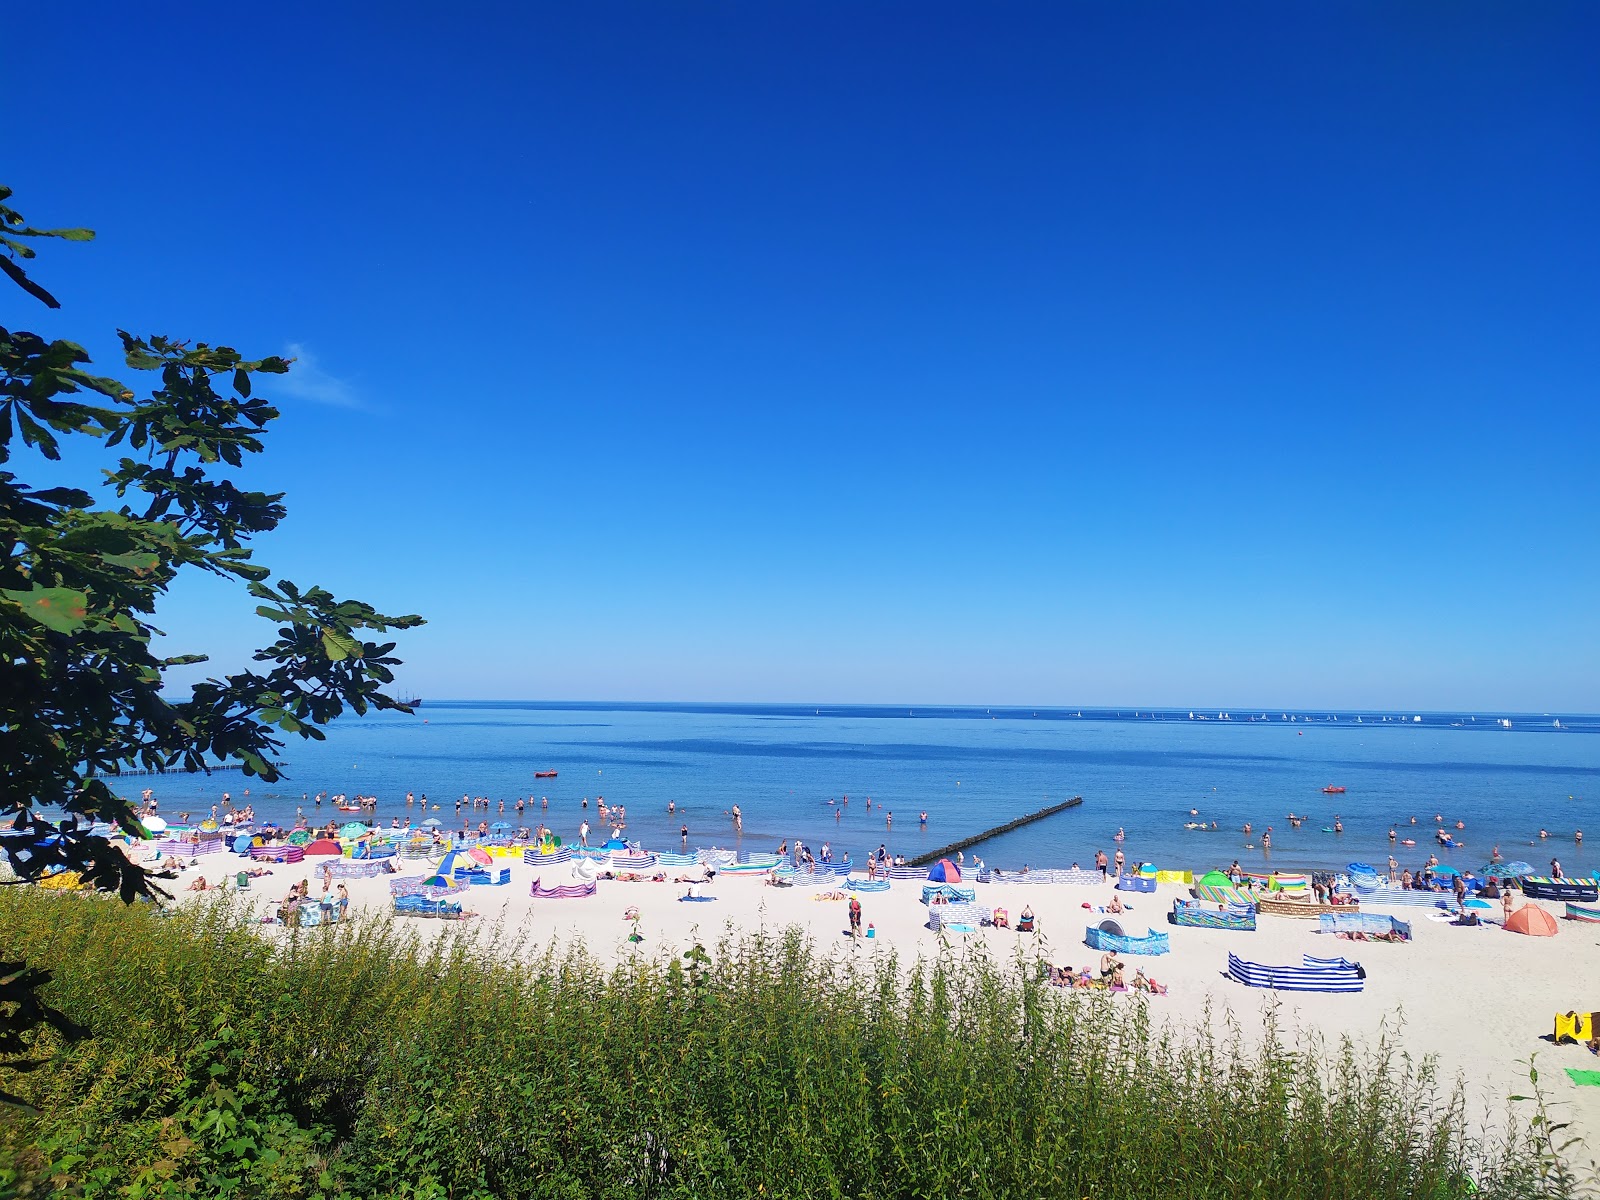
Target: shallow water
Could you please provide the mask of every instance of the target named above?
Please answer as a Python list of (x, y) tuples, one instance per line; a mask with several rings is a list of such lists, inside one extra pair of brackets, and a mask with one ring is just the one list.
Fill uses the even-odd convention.
[[(167, 816), (187, 809), (198, 819), (227, 790), (237, 803), (248, 785), (259, 816), (288, 824), (301, 803), (314, 822), (342, 815), (309, 799), (318, 791), (377, 794), (380, 817), (421, 815), (403, 805), (406, 790), (427, 795), (448, 825), (462, 793), (505, 799), (548, 797), (549, 812), (533, 807), (560, 836), (574, 838), (584, 814), (597, 826), (594, 797), (627, 805), (628, 836), (654, 848), (678, 848), (680, 823), (689, 822), (691, 845), (736, 845), (727, 809), (738, 802), (745, 816), (744, 850), (771, 850), (783, 839), (828, 840), (858, 860), (882, 841), (909, 857), (1079, 794), (1084, 805), (983, 845), (978, 852), (994, 866), (1087, 864), (1122, 826), (1128, 858), (1175, 867), (1341, 866), (1353, 860), (1385, 865), (1391, 825), (1419, 844), (1395, 850), (1403, 865), (1419, 865), (1431, 851), (1458, 868), (1481, 866), (1496, 843), (1507, 859), (1524, 858), (1543, 871), (1555, 854), (1569, 873), (1600, 867), (1600, 852), (1573, 844), (1576, 828), (1600, 838), (1593, 802), (1600, 797), (1600, 718), (1554, 716), (1479, 716), (1394, 714), (1315, 715), (1315, 719), (1189, 719), (1186, 713), (1037, 710), (768, 706), (630, 706), (430, 701), (412, 717), (389, 715), (337, 722), (324, 743), (293, 742), (284, 751), (291, 779), (267, 789), (236, 773), (126, 781), (126, 795), (152, 785)], [(1460, 850), (1434, 847), (1434, 814), (1465, 823)], [(1185, 832), (1193, 808), (1219, 832)], [(1268, 825), (1275, 843), (1268, 855), (1258, 839)], [(1291, 811), (1308, 818), (1298, 831), (1285, 818)], [(535, 780), (534, 770), (558, 770), (557, 779)], [(1328, 783), (1347, 787), (1344, 795), (1323, 795)], [(1338, 814), (1344, 833), (1324, 833)]]

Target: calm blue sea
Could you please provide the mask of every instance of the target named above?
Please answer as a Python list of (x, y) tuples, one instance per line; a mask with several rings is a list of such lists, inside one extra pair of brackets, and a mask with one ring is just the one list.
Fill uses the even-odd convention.
[[(127, 781), (128, 795), (151, 784), (166, 816), (187, 809), (199, 816), (227, 790), (238, 801), (248, 785), (259, 815), (288, 823), (303, 797), (320, 791), (376, 794), (381, 818), (406, 814), (405, 792), (425, 793), (448, 824), (463, 793), (501, 799), (549, 797), (548, 824), (564, 837), (575, 836), (583, 797), (627, 805), (629, 835), (657, 848), (677, 848), (679, 823), (688, 820), (692, 845), (735, 845), (727, 809), (738, 802), (745, 816), (744, 850), (773, 850), (782, 839), (828, 840), (857, 859), (882, 842), (910, 856), (1076, 795), (1085, 804), (981, 847), (984, 858), (996, 866), (1086, 864), (1121, 826), (1129, 858), (1175, 867), (1207, 867), (1232, 861), (1293, 867), (1386, 862), (1391, 824), (1419, 843), (1398, 855), (1409, 866), (1433, 851), (1434, 814), (1465, 822), (1464, 849), (1438, 853), (1459, 867), (1482, 865), (1496, 842), (1508, 859), (1524, 858), (1543, 869), (1558, 854), (1566, 870), (1600, 868), (1600, 717), (1509, 714), (1362, 714), (1208, 713), (1082, 710), (428, 702), (412, 717), (389, 715), (336, 722), (325, 743), (293, 743), (284, 750), (291, 780), (267, 789), (237, 773)], [(1192, 808), (1221, 832), (1186, 832)], [(1260, 849), (1259, 831), (1271, 825), (1274, 842), (1270, 857)], [(1284, 818), (1292, 811), (1310, 818), (1298, 832)], [(1239, 830), (1247, 820), (1256, 828), (1251, 851)], [(1571, 840), (1575, 828), (1595, 839), (1581, 850)], [(338, 815), (306, 801), (312, 820)], [(1347, 787), (1343, 796), (1323, 795), (1329, 783)], [(535, 770), (557, 770), (557, 779), (535, 780)], [(1340, 815), (1344, 834), (1324, 833)]]

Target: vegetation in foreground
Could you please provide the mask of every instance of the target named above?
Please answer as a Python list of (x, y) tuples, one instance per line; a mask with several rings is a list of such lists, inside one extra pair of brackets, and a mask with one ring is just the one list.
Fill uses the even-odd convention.
[(39, 1107), (0, 1118), (0, 1190), (9, 1195), (316, 1197), (1023, 1197), (1517, 1197), (1573, 1194), (1575, 1185), (1534, 1129), (1490, 1140), (1467, 1131), (1465, 1098), (1389, 1043), (1367, 1052), (1292, 1038), (1272, 1027), (1247, 1042), (1236, 1029), (1176, 1039), (1154, 1031), (1141, 1004), (1062, 992), (1034, 980), (1028, 963), (1006, 970), (952, 955), (916, 966), (823, 951), (797, 933), (726, 938), (711, 950), (605, 969), (581, 949), (491, 959), (467, 936), (420, 942), (414, 928), (378, 921), (305, 931), (282, 943), (267, 940), (226, 900), (161, 916), (155, 906), (0, 888), (0, 950), (53, 971), (46, 998), (97, 1035), (35, 1072), (0, 1071), (0, 1083)]

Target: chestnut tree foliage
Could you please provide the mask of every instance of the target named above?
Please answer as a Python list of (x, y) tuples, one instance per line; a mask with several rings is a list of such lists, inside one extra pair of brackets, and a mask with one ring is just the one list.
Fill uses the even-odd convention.
[[(76, 870), (97, 889), (118, 891), (126, 901), (159, 891), (146, 872), (89, 830), (98, 821), (141, 833), (134, 809), (117, 795), (119, 773), (131, 769), (197, 772), (228, 762), (269, 783), (280, 777), (274, 759), (286, 736), (322, 739), (320, 727), (344, 712), (407, 708), (383, 689), (393, 682), (394, 642), (375, 639), (423, 623), (418, 615), (387, 616), (365, 603), (277, 579), (253, 557), (252, 541), (284, 519), (283, 494), (241, 489), (227, 474), (264, 449), (265, 429), (280, 413), (254, 392), (255, 377), (286, 373), (292, 364), (278, 356), (250, 360), (228, 347), (121, 332), (126, 371), (119, 377), (93, 373), (86, 351), (75, 343), (0, 326), (0, 817), (15, 816), (15, 829), (0, 840), (14, 872), (26, 881), (58, 867)], [(204, 661), (203, 655), (160, 655), (151, 648), (157, 604), (181, 572), (204, 572), (234, 581), (277, 632), (246, 669), (206, 679), (177, 696), (165, 679), (168, 668)], [(25, 270), (41, 238), (89, 241), (90, 230), (32, 228), (8, 204), (12, 191), (0, 187), (0, 269), (32, 297), (55, 309), (59, 302)], [(30, 488), (11, 469), (24, 448), (55, 461), (80, 444), (108, 462), (99, 495), (71, 487)]]

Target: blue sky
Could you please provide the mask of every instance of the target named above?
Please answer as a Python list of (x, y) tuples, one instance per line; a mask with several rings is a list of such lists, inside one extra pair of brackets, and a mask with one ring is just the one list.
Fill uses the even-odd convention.
[[(281, 573), (431, 619), (405, 642), (405, 687), (429, 696), (1600, 710), (1595, 382), (1600, 376), (1600, 140), (1599, 12), (1592, 5), (622, 4), (461, 5), (173, 7), (95, 4), (12, 19), (6, 178), (35, 222), (94, 226), (97, 243), (52, 250), (37, 271), (66, 303), (55, 315), (12, 293), (5, 322), (83, 340), (111, 364), (116, 326), (301, 355), (279, 395), (285, 414), (251, 480), (288, 491), (292, 517), (258, 552)], [(262, 636), (248, 608), (203, 585), (175, 595), (161, 622), (229, 666)]]

